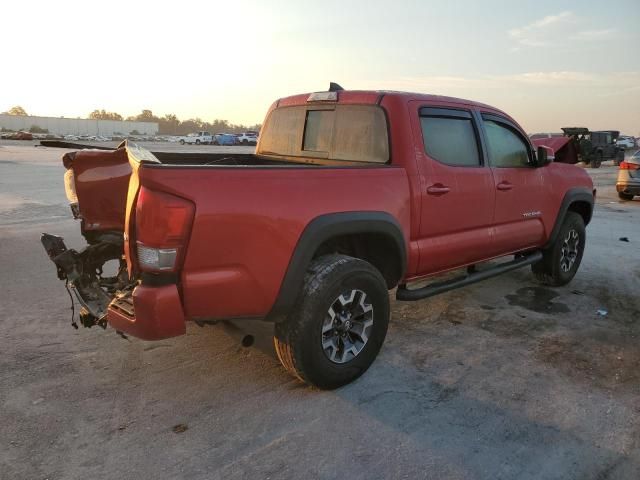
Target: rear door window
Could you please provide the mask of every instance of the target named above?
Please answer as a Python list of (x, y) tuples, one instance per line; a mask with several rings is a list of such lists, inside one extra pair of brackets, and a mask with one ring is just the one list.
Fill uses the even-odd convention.
[(441, 163), (452, 166), (471, 167), (481, 166), (481, 158), (479, 150), (478, 134), (470, 112), (461, 110), (433, 108), (421, 108), (420, 117), (425, 152), (432, 158)]

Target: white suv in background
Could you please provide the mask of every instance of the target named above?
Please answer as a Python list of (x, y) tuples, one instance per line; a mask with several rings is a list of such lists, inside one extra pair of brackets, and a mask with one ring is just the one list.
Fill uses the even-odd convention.
[(636, 147), (635, 137), (620, 135), (617, 140), (616, 143), (618, 147), (622, 147), (626, 149), (632, 149)]
[(245, 132), (237, 136), (238, 140), (238, 144), (239, 143), (243, 145), (256, 145), (257, 143), (258, 137), (258, 133), (256, 132)]

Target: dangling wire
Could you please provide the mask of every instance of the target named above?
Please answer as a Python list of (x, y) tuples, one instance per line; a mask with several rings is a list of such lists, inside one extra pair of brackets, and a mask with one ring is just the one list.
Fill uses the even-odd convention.
[(68, 286), (68, 281), (69, 280), (65, 281), (65, 288), (67, 291), (69, 295), (71, 302), (71, 309), (72, 313), (71, 318), (71, 325), (76, 329), (78, 329), (78, 325), (75, 321), (75, 303), (72, 295), (70, 290)]

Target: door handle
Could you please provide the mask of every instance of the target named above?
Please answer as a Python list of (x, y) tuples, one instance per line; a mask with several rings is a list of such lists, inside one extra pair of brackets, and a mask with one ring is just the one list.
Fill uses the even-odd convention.
[(497, 184), (497, 189), (503, 191), (507, 191), (512, 189), (513, 187), (514, 186), (510, 183), (505, 181), (506, 182), (501, 182)]
[(427, 193), (433, 195), (440, 195), (448, 193), (450, 190), (450, 188), (446, 186), (439, 183), (432, 185), (427, 188)]

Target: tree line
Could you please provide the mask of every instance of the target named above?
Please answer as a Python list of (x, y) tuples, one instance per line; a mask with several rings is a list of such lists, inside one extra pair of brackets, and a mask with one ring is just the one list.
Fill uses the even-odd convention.
[[(89, 114), (88, 118), (92, 119), (103, 120), (150, 122), (158, 123), (159, 127), (159, 134), (178, 135), (183, 135), (197, 131), (208, 131), (212, 133), (241, 133), (249, 130), (260, 131), (261, 124), (251, 125), (233, 124), (226, 120), (217, 119), (210, 122), (201, 119), (197, 117), (184, 120), (180, 120), (175, 114), (167, 114), (161, 117), (154, 115), (152, 111), (148, 109), (142, 110), (140, 114), (128, 117), (124, 117), (118, 113), (107, 111), (104, 109), (97, 109)], [(15, 106), (2, 114), (27, 116), (25, 109), (20, 106)]]
[(260, 131), (261, 124), (251, 125), (233, 124), (226, 120), (218, 119), (208, 122), (197, 117), (184, 120), (180, 120), (175, 114), (167, 114), (161, 117), (154, 115), (152, 111), (147, 109), (142, 110), (140, 114), (124, 118), (123, 116), (115, 112), (110, 112), (103, 109), (90, 112), (89, 119), (110, 120), (121, 120), (143, 122), (154, 122), (159, 124), (159, 134), (184, 135), (196, 131), (208, 131), (214, 133), (240, 133), (250, 130)]

